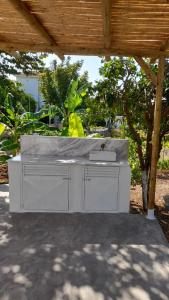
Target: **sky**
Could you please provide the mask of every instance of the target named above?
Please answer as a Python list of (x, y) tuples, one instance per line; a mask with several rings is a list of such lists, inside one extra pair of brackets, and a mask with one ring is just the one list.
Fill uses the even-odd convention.
[[(94, 82), (98, 79), (99, 79), (99, 69), (101, 65), (101, 58), (93, 56), (71, 56), (71, 60), (72, 62), (76, 62), (78, 60), (83, 60), (84, 62), (81, 70), (82, 74), (84, 71), (88, 71), (89, 77), (89, 81)], [(60, 60), (56, 55), (50, 54), (49, 55), (45, 60), (46, 67), (47, 66), (49, 66), (51, 61), (54, 59), (57, 59), (58, 62), (60, 62)]]

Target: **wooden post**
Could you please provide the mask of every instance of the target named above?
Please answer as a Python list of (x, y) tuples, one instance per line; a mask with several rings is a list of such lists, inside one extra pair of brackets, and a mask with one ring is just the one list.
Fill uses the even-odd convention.
[(154, 126), (152, 136), (152, 154), (151, 161), (150, 174), (150, 178), (148, 196), (148, 216), (146, 216), (150, 219), (153, 219), (154, 217), (155, 195), (156, 183), (157, 164), (158, 160), (159, 140), (160, 132), (161, 110), (162, 100), (163, 90), (164, 70), (165, 61), (165, 57), (160, 57), (159, 60), (157, 77), (156, 96), (155, 102), (154, 117)]

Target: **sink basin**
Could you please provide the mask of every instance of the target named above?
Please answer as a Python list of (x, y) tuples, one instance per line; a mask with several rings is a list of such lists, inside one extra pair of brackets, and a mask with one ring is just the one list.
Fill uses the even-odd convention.
[(94, 151), (90, 153), (89, 156), (89, 160), (98, 161), (98, 160), (101, 161), (116, 161), (116, 152), (106, 151)]

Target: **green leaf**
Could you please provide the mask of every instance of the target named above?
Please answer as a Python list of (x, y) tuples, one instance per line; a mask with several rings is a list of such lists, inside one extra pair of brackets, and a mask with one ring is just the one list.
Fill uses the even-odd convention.
[(66, 127), (64, 127), (61, 132), (61, 136), (69, 136), (68, 128)]
[(84, 135), (83, 124), (82, 126), (81, 118), (75, 113), (71, 113), (69, 117), (69, 136), (74, 137), (83, 137)]
[(12, 122), (11, 121), (4, 113), (0, 112), (0, 119), (3, 123), (4, 124), (10, 128), (12, 127)]
[(71, 82), (68, 92), (67, 97), (64, 104), (67, 109), (68, 107), (68, 111), (70, 112), (74, 112), (74, 111), (77, 107), (78, 106), (82, 103), (82, 98), (78, 92), (77, 89), (78, 84), (78, 80), (74, 81)]
[(21, 117), (22, 120), (25, 121), (35, 120), (37, 118), (33, 115), (35, 114), (31, 112), (26, 112), (22, 114)]
[(1, 144), (0, 150), (3, 151), (10, 151), (14, 150), (19, 149), (20, 146), (18, 142), (17, 144), (15, 141), (15, 143), (10, 139), (6, 139), (8, 140), (4, 140)]
[(2, 147), (7, 146), (13, 144), (13, 141), (10, 139), (5, 139), (7, 140), (3, 140), (1, 144)]
[(21, 134), (24, 133), (22, 134), (26, 133), (30, 133), (32, 131), (36, 131), (38, 129), (42, 129), (44, 130), (49, 128), (50, 127), (46, 124), (40, 121), (36, 120), (28, 122), (25, 124), (24, 124), (19, 127), (18, 128), (18, 129)]
[(4, 146), (1, 147), (1, 150), (4, 151), (10, 151), (18, 149), (20, 147), (19, 143), (11, 143), (11, 144)]
[(11, 97), (12, 95), (9, 93), (6, 97), (4, 103), (4, 107), (10, 119), (13, 120), (15, 119), (15, 116), (14, 109)]
[(0, 124), (0, 135), (2, 135), (5, 130), (6, 126), (5, 124), (1, 123)]
[(6, 162), (10, 157), (11, 156), (5, 155), (0, 155), (0, 162)]
[(86, 94), (86, 90), (85, 90), (81, 92), (81, 96), (83, 97), (86, 96), (87, 92)]

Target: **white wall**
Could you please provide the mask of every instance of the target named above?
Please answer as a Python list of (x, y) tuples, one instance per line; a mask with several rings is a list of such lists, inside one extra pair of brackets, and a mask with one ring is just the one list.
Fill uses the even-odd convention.
[(16, 81), (22, 84), (22, 87), (24, 91), (28, 94), (32, 95), (37, 102), (37, 110), (43, 106), (43, 99), (42, 95), (40, 91), (39, 83), (39, 79), (38, 76), (36, 76), (16, 75)]

